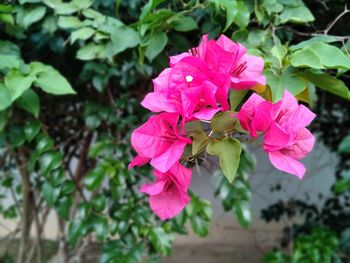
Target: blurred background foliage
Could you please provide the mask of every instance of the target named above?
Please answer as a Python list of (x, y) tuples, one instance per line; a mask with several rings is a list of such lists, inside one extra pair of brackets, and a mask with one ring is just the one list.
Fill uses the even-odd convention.
[[(152, 89), (151, 79), (167, 66), (169, 55), (180, 53), (198, 44), (201, 36), (207, 32), (211, 38), (223, 33), (247, 46), (251, 54), (262, 56), (265, 60), (268, 86), (255, 88), (257, 92), (274, 101), (278, 100), (286, 88), (302, 101), (314, 107), (319, 117), (313, 128), (321, 140), (334, 151), (338, 149), (341, 154), (333, 196), (325, 201), (321, 211), (305, 201), (292, 200), (293, 204), (280, 202), (265, 210), (262, 216), (267, 220), (279, 220), (284, 216), (291, 217), (299, 212), (306, 216), (304, 224), (287, 228), (283, 246), (296, 245), (287, 255), (282, 250), (269, 253), (266, 258), (267, 262), (324, 262), (347, 259), (349, 232), (347, 223), (350, 190), (349, 161), (349, 138), (342, 140), (350, 130), (349, 106), (350, 92), (346, 86), (349, 82), (349, 69), (350, 35), (348, 9), (344, 8), (346, 0), (319, 1), (283, 0), (192, 0), (188, 1), (174, 0), (71, 0), (3, 0), (0, 6), (0, 123), (1, 201), (0, 212), (4, 218), (20, 218), (15, 234), (19, 234), (20, 242), (16, 262), (47, 262), (42, 233), (50, 211), (57, 213), (59, 233), (57, 247), (50, 257), (57, 262), (88, 262), (88, 250), (97, 245), (99, 262), (158, 262), (161, 255), (170, 255), (174, 233), (187, 234), (187, 223), (198, 236), (208, 235), (212, 212), (210, 203), (191, 193), (191, 203), (177, 218), (164, 222), (159, 221), (148, 208), (147, 198), (138, 192), (139, 185), (150, 175), (150, 169), (127, 170), (132, 154), (129, 143), (129, 132), (148, 117), (139, 104), (144, 94)], [(234, 212), (240, 224), (246, 228), (251, 223), (249, 173), (254, 167), (254, 157), (245, 149), (236, 180), (230, 185), (219, 171), (212, 178), (214, 195), (221, 199), (224, 210)], [(29, 231), (36, 231), (36, 240), (30, 240)], [(9, 196), (13, 201), (10, 206), (6, 201)], [(314, 261), (300, 261), (309, 257)]]

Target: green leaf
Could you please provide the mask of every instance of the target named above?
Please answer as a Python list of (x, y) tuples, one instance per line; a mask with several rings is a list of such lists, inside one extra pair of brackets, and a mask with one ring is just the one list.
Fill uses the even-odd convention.
[(20, 66), (22, 62), (21, 59), (14, 55), (0, 54), (0, 69), (18, 69)]
[(167, 35), (163, 32), (158, 32), (153, 34), (152, 33), (150, 41), (145, 51), (145, 55), (148, 59), (149, 61), (153, 61), (154, 58), (164, 49), (166, 45), (168, 40)]
[(69, 83), (58, 71), (54, 70), (52, 70), (41, 73), (35, 82), (36, 85), (48, 93), (54, 94), (57, 95), (72, 94), (76, 94)]
[(17, 106), (23, 109), (32, 114), (38, 119), (40, 107), (40, 101), (38, 96), (33, 90), (29, 89), (30, 90), (26, 90), (15, 102)]
[(68, 221), (70, 216), (70, 210), (73, 203), (72, 198), (70, 197), (66, 197), (64, 198), (60, 198), (59, 203), (59, 204), (55, 206), (55, 208), (59, 216), (63, 219)]
[(72, 16), (60, 16), (58, 20), (58, 25), (60, 28), (67, 29), (75, 29), (80, 28), (84, 26), (84, 23), (77, 18), (78, 17)]
[(91, 6), (94, 2), (94, 0), (72, 0), (74, 1), (70, 2), (79, 8), (79, 10), (85, 9)]
[(74, 245), (76, 244), (83, 235), (83, 232), (85, 228), (84, 221), (80, 219), (76, 219), (78, 220), (71, 221), (69, 222), (68, 229), (68, 233), (67, 237), (69, 244)]
[(21, 73), (17, 71), (11, 71), (10, 73), (6, 75), (5, 80), (5, 84), (9, 90), (11, 94), (12, 101), (13, 101), (20, 97), (24, 92), (30, 88), (32, 84), (35, 80), (35, 76), (25, 76)]
[(106, 197), (101, 194), (97, 194), (92, 200), (91, 203), (92, 201), (92, 206), (94, 210), (98, 212), (102, 212), (105, 208), (107, 203)]
[(43, 6), (38, 6), (40, 7), (29, 9), (20, 9), (18, 13), (17, 14), (17, 22), (19, 19), (19, 23), (25, 28), (27, 28), (32, 24), (42, 19), (44, 16), (46, 12), (46, 8)]
[(220, 4), (221, 5), (223, 6), (226, 12), (226, 22), (224, 30), (225, 31), (231, 26), (234, 21), (238, 11), (237, 8), (237, 3), (236, 1), (226, 0), (219, 1), (213, 0), (209, 0), (212, 2), (216, 5)]
[(158, 6), (160, 4), (166, 0), (149, 0), (147, 4), (143, 7), (140, 17), (141, 22), (145, 17), (149, 14), (151, 10)]
[(171, 247), (172, 237), (170, 234), (165, 233), (164, 229), (161, 227), (152, 227), (150, 230), (150, 235), (149, 235), (152, 246), (156, 249), (156, 251), (163, 255), (169, 255), (171, 251)]
[(41, 126), (39, 121), (35, 120), (32, 120), (27, 122), (24, 128), (25, 137), (28, 142), (29, 140), (29, 142), (33, 140), (39, 132)]
[(312, 49), (308, 48), (304, 48), (293, 53), (292, 54), (290, 59), (291, 63), (294, 67), (308, 67), (316, 69), (323, 69), (324, 67), (321, 62), (321, 59), (317, 53)]
[(0, 4), (0, 13), (12, 13), (10, 12), (14, 11), (15, 8), (14, 7), (10, 5), (6, 5)]
[(197, 130), (191, 133), (191, 137), (193, 138), (192, 147), (192, 155), (195, 155), (200, 153), (205, 150), (205, 149), (207, 145), (211, 140), (206, 134), (206, 133), (200, 130)]
[(60, 192), (60, 188), (58, 187), (52, 187), (49, 183), (45, 183), (42, 187), (41, 191), (45, 200), (51, 208), (57, 200), (59, 196)]
[(98, 241), (102, 241), (106, 239), (108, 236), (108, 229), (109, 231), (108, 225), (108, 221), (106, 217), (98, 216), (94, 216), (90, 223), (94, 229), (95, 231), (96, 237)]
[(51, 8), (55, 10), (55, 14), (56, 13), (59, 15), (67, 15), (72, 14), (78, 11), (79, 9), (73, 2), (67, 3), (63, 2), (60, 0), (43, 0), (44, 3)]
[(133, 29), (126, 26), (120, 26), (122, 27), (117, 27), (114, 32), (111, 36), (111, 38), (113, 46), (113, 54), (115, 55), (122, 52), (128, 48), (130, 48), (134, 47), (138, 45), (140, 41), (138, 33), (134, 30)]
[(17, 126), (11, 126), (11, 127), (7, 134), (9, 141), (12, 146), (17, 147), (21, 145), (25, 142), (25, 136), (23, 127)]
[(11, 94), (8, 88), (2, 83), (0, 83), (0, 111), (4, 110), (12, 104)]
[(44, 154), (43, 154), (40, 159), (39, 161), (40, 167), (40, 172), (45, 175), (51, 171), (58, 168), (61, 164), (62, 160), (62, 156), (60, 152), (48, 152)]
[(198, 27), (196, 20), (191, 17), (187, 16), (183, 16), (179, 18), (179, 20), (175, 22), (175, 24), (174, 28), (176, 31), (185, 32), (197, 29)]
[(84, 184), (88, 190), (92, 191), (96, 189), (101, 185), (103, 180), (105, 176), (105, 170), (101, 167), (97, 167), (88, 174), (84, 179)]
[(14, 17), (13, 18), (12, 14), (6, 14), (0, 13), (0, 21), (6, 24), (10, 24), (8, 25), (14, 26), (15, 22)]
[(34, 61), (29, 64), (30, 70), (30, 75), (37, 76), (39, 74), (49, 70), (52, 70), (52, 67), (46, 65), (40, 62)]
[(245, 201), (239, 201), (236, 203), (235, 210), (235, 211), (238, 221), (242, 227), (247, 228), (252, 222), (252, 213), (251, 208), (249, 203)]
[(287, 54), (288, 50), (286, 47), (280, 44), (276, 44), (278, 45), (273, 46), (271, 50), (272, 55), (276, 57), (278, 60), (281, 66), (283, 65), (283, 60)]
[(212, 118), (211, 125), (211, 129), (215, 132), (226, 132), (235, 130), (237, 128), (238, 120), (238, 119), (233, 117), (234, 112), (232, 111), (225, 111), (227, 112), (222, 112), (217, 114)]
[(285, 6), (282, 12), (279, 17), (281, 23), (284, 24), (288, 22), (293, 23), (299, 23), (303, 24), (304, 23), (312, 22), (314, 21), (314, 17), (310, 11), (306, 6), (302, 4), (303, 5), (293, 6)]
[(0, 132), (3, 132), (7, 124), (8, 120), (8, 113), (6, 111), (2, 111), (1, 113), (0, 111)]
[(336, 193), (341, 193), (346, 191), (350, 189), (350, 180), (349, 178), (345, 178), (343, 179), (337, 180), (333, 186), (333, 191)]
[(196, 234), (199, 236), (204, 237), (208, 235), (209, 231), (210, 223), (209, 221), (204, 219), (198, 215), (195, 215), (191, 220), (191, 225), (194, 232)]
[(218, 156), (220, 161), (220, 165), (225, 176), (230, 183), (232, 183), (236, 175), (240, 160), (240, 156), (242, 151), (242, 147), (240, 143), (237, 139), (227, 138), (218, 141), (214, 141), (207, 145), (207, 151), (209, 154)]
[(75, 183), (74, 182), (70, 180), (66, 180), (61, 186), (61, 194), (64, 195), (69, 195), (73, 193), (75, 191), (76, 187)]
[(45, 136), (40, 136), (38, 140), (36, 150), (41, 154), (51, 149), (54, 145), (54, 141), (50, 138)]
[(78, 50), (77, 54), (77, 58), (81, 60), (92, 60), (101, 57), (101, 55), (104, 51), (105, 50), (105, 46), (103, 45), (98, 45), (93, 43), (89, 43), (89, 44), (84, 46)]
[(83, 27), (85, 28), (81, 28), (73, 32), (72, 31), (71, 38), (71, 43), (73, 43), (77, 40), (86, 40), (93, 36), (95, 33), (95, 29), (94, 29), (90, 27)]
[(292, 52), (293, 51), (304, 48), (305, 47), (312, 43), (317, 42), (321, 42), (328, 43), (335, 42), (339, 41), (339, 38), (332, 36), (325, 35), (323, 36), (317, 36), (309, 39), (305, 41), (299, 42), (298, 44), (290, 46), (289, 48)]
[(316, 43), (312, 43), (306, 48), (314, 50), (317, 53), (320, 58), (321, 64), (326, 67), (329, 68), (339, 68), (350, 69), (350, 59), (338, 48), (334, 46), (325, 43), (319, 42), (314, 42)]
[(39, 3), (43, 0), (19, 0), (20, 5), (21, 4), (30, 3)]
[(299, 75), (295, 69), (291, 67), (287, 67), (280, 76), (275, 74), (272, 70), (267, 70), (264, 72), (267, 79), (267, 83), (271, 89), (273, 102), (280, 101), (283, 96), (286, 87), (293, 95), (298, 94), (304, 90), (307, 86), (307, 82)]
[(241, 103), (242, 101), (245, 97), (248, 92), (248, 90), (235, 90), (231, 89), (230, 92), (230, 103), (231, 111), (234, 112)]
[(250, 18), (250, 13), (248, 8), (244, 1), (237, 1), (237, 11), (238, 11), (234, 19), (234, 22), (242, 29), (246, 28), (247, 24), (248, 25)]
[(344, 99), (350, 100), (350, 92), (348, 88), (346, 86), (343, 81), (337, 79), (326, 73), (318, 73), (310, 71), (306, 71), (302, 73), (300, 73), (301, 76), (305, 78), (311, 82), (317, 87), (327, 91), (341, 97), (346, 98)]
[(338, 147), (338, 153), (343, 154), (349, 154), (350, 152), (350, 134), (343, 139)]

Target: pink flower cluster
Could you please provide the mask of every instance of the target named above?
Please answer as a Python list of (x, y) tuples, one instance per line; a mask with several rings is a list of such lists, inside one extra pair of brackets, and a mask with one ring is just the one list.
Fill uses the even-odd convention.
[[(190, 198), (187, 192), (190, 185), (192, 171), (181, 165), (180, 160), (187, 145), (192, 143), (190, 138), (186, 136), (185, 123), (195, 120), (211, 120), (217, 112), (229, 110), (228, 95), (231, 88), (238, 90), (251, 88), (257, 84), (266, 85), (266, 80), (262, 73), (264, 66), (263, 58), (248, 55), (246, 48), (223, 35), (217, 40), (210, 39), (205, 34), (199, 46), (179, 55), (170, 57), (170, 65), (153, 80), (154, 91), (147, 94), (141, 104), (146, 108), (158, 114), (152, 116), (141, 126), (132, 132), (131, 139), (132, 145), (137, 154), (130, 164), (129, 168), (150, 163), (154, 169), (155, 183), (143, 185), (141, 191), (149, 195), (151, 209), (163, 220), (176, 216), (188, 203)], [(258, 132), (266, 132), (264, 149), (268, 152), (273, 164), (279, 169), (290, 172), (287, 168), (291, 161), (302, 158), (313, 144), (313, 140), (307, 139), (310, 134), (303, 126), (307, 125), (314, 115), (310, 114), (305, 107), (299, 105), (286, 93), (284, 101), (276, 104), (268, 102), (256, 95), (251, 96), (238, 115), (244, 129), (248, 130), (254, 138)], [(299, 177), (303, 172), (300, 167), (296, 167)], [(304, 118), (303, 113), (308, 113), (308, 117)], [(306, 139), (309, 146), (303, 145)], [(278, 136), (278, 140), (271, 137)]]
[(257, 132), (264, 133), (264, 149), (267, 153), (272, 164), (279, 170), (295, 175), (299, 178), (303, 177), (305, 173), (305, 168), (303, 164), (298, 161), (306, 156), (313, 148), (315, 140), (314, 136), (305, 127), (310, 124), (316, 115), (303, 105), (298, 105), (297, 101), (293, 95), (286, 90), (282, 100), (274, 104), (265, 100), (257, 94), (253, 94), (243, 105), (237, 116), (240, 121), (242, 127), (246, 130), (250, 132), (251, 137), (258, 137)]

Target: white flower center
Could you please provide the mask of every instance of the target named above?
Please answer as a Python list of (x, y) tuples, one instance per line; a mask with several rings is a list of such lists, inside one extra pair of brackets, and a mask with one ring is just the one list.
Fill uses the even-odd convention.
[(189, 82), (187, 83), (192, 82), (193, 78), (192, 76), (188, 75), (185, 77), (186, 82)]

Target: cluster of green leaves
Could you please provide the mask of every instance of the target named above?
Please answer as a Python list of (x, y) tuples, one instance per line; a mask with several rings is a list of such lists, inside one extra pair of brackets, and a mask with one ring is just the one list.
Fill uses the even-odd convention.
[(264, 258), (264, 263), (286, 263), (290, 262), (301, 263), (322, 263), (337, 262), (341, 262), (337, 254), (339, 247), (340, 242), (337, 237), (336, 233), (322, 228), (318, 228), (313, 230), (309, 235), (301, 235), (295, 240), (294, 247), (292, 255), (288, 255), (281, 251), (276, 251), (268, 253)]
[[(232, 39), (240, 42), (249, 47), (250, 54), (262, 56), (265, 61), (265, 74), (267, 78), (267, 87), (257, 87), (256, 91), (273, 101), (281, 99), (284, 89), (288, 89), (291, 93), (300, 99), (311, 104), (315, 97), (315, 86), (349, 100), (350, 93), (344, 82), (329, 74), (335, 69), (338, 77), (350, 70), (350, 61), (348, 53), (349, 39), (344, 48), (340, 49), (338, 44), (345, 40), (341, 37), (331, 36), (319, 34), (305, 41), (295, 44), (289, 44), (295, 34), (292, 28), (283, 25), (292, 23), (303, 24), (314, 21), (313, 15), (301, 0), (297, 1), (281, 0), (265, 0), (257, 1), (253, 4), (248, 1), (212, 1), (218, 13), (222, 9), (226, 10), (226, 25), (224, 29), (228, 28), (233, 22), (240, 28), (232, 34)], [(249, 29), (249, 23), (254, 16), (262, 27), (253, 29)], [(223, 29), (218, 25), (218, 31)]]
[(58, 95), (69, 94), (73, 94), (75, 93), (71, 86), (63, 76), (56, 70), (52, 67), (39, 62), (34, 61), (29, 64), (25, 64), (21, 57), (20, 51), (19, 47), (8, 41), (0, 41), (0, 110), (2, 111), (6, 109), (14, 103), (19, 107), (31, 113), (37, 118), (39, 114), (39, 98), (36, 92), (30, 87), (35, 86), (48, 93)]
[[(125, 90), (135, 85), (140, 77), (149, 77), (155, 69), (143, 63), (144, 56), (150, 63), (164, 50), (169, 38), (182, 45), (186, 45), (179, 33), (197, 29), (197, 23), (192, 17), (185, 15), (191, 13), (191, 7), (183, 13), (163, 8), (153, 11), (162, 1), (150, 2), (141, 9), (137, 10), (139, 21), (129, 26), (109, 12), (102, 13), (105, 7), (113, 7), (113, 2), (101, 4), (95, 1), (22, 0), (17, 4), (0, 6), (0, 22), (3, 29), (0, 39), (17, 39), (18, 46), (7, 40), (1, 42), (0, 84), (2, 80), (0, 96), (2, 147), (12, 149), (16, 152), (25, 151), (28, 158), (23, 165), (30, 174), (32, 191), (38, 190), (49, 208), (54, 208), (62, 219), (67, 221), (67, 240), (73, 247), (82, 244), (81, 240), (92, 233), (103, 245), (101, 262), (140, 262), (156, 260), (159, 254), (170, 255), (173, 233), (187, 234), (186, 222), (190, 222), (194, 232), (202, 237), (208, 234), (212, 211), (209, 203), (192, 194), (191, 203), (178, 219), (162, 223), (154, 215), (149, 208), (147, 197), (137, 191), (143, 177), (150, 177), (150, 170), (129, 171), (126, 166), (130, 158), (129, 133), (139, 121), (138, 102), (126, 93), (114, 99), (117, 91), (110, 88), (111, 79)], [(56, 56), (67, 67), (72, 60), (62, 61), (66, 47), (71, 47), (77, 60), (84, 61), (83, 67), (75, 68), (69, 78), (77, 86), (92, 86), (100, 95), (76, 101), (68, 99), (66, 108), (68, 116), (63, 118), (64, 130), (58, 126), (49, 126), (52, 110), (46, 111), (50, 103), (56, 103), (40, 90), (52, 95), (67, 95), (75, 93), (67, 80), (53, 67), (38, 61), (33, 61), (32, 57), (41, 57), (42, 48), (49, 48), (49, 56)], [(92, 142), (87, 144), (87, 156), (79, 160), (81, 172), (72, 172), (71, 161), (77, 153), (84, 154), (83, 143), (90, 138)], [(15, 188), (18, 200), (22, 201), (20, 182), (10, 179), (3, 183), (6, 190)], [(9, 217), (17, 216), (15, 204), (1, 210), (3, 215)], [(29, 42), (34, 45), (26, 59), (30, 63), (25, 63), (21, 54)], [(71, 123), (78, 123), (78, 130), (69, 137), (63, 131), (69, 131)], [(77, 91), (79, 98), (88, 97), (85, 88)], [(125, 2), (123, 6), (129, 12), (134, 8)], [(114, 59), (120, 55), (123, 61)], [(39, 106), (42, 99), (44, 110)], [(71, 141), (82, 144), (70, 145)], [(57, 137), (57, 128), (62, 130)], [(25, 109), (28, 113), (22, 112), (19, 108)], [(8, 122), (12, 117), (17, 120)], [(52, 57), (50, 63), (55, 64)]]
[(236, 178), (235, 179), (234, 184), (230, 184), (222, 175), (222, 172), (219, 170), (215, 172), (212, 178), (212, 184), (215, 196), (219, 198), (222, 202), (222, 205), (225, 211), (228, 212), (233, 211), (235, 214), (238, 221), (242, 227), (247, 228), (252, 222), (251, 197), (251, 193), (249, 181), (249, 175), (255, 167), (255, 160), (253, 155), (245, 148), (241, 156)]

